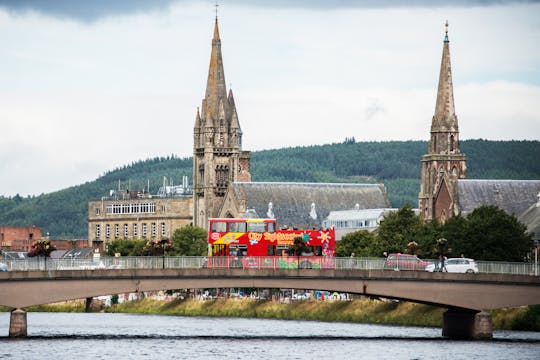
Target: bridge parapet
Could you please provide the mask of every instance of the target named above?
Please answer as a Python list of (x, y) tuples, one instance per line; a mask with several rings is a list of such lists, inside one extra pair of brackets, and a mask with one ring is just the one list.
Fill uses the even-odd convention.
[[(218, 257), (165, 257), (101, 257), (95, 260), (79, 259), (41, 259), (37, 258), (10, 260), (5, 261), (10, 271), (55, 270), (84, 270), (113, 269), (186, 269), (216, 268), (273, 269), (287, 269), (291, 270), (302, 268), (348, 270), (380, 270), (387, 269), (385, 258), (336, 258), (310, 257)], [(493, 262), (477, 261), (479, 273), (524, 275), (533, 276), (540, 276), (540, 265), (535, 263)], [(422, 272), (426, 269), (421, 268), (415, 271)], [(398, 267), (392, 270), (403, 270)]]

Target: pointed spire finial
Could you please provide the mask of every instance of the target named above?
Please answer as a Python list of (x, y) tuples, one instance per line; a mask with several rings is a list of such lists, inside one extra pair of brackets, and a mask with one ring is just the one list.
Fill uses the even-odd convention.
[(218, 9), (219, 5), (217, 0), (216, 0), (215, 7), (216, 19), (217, 21), (218, 15)]
[(448, 35), (448, 20), (446, 20), (445, 25), (445, 35), (444, 42), (449, 42)]

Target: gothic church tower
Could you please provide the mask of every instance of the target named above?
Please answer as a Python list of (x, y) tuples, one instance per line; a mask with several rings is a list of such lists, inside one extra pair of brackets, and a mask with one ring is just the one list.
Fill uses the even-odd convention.
[(466, 177), (466, 156), (459, 151), (459, 133), (457, 117), (455, 113), (448, 33), (448, 22), (446, 22), (446, 32), (443, 44), (443, 50), (435, 111), (432, 121), (428, 153), (422, 157), (421, 166), (421, 186), (419, 196), (419, 210), (423, 219), (427, 220), (436, 219), (443, 222), (450, 217), (458, 214), (458, 200), (457, 185), (458, 179)]
[(218, 26), (218, 20), (216, 16), (206, 91), (201, 108), (197, 110), (194, 133), (193, 179), (194, 187), (194, 226), (207, 228), (208, 218), (217, 216), (230, 183), (238, 181), (251, 181), (250, 168), (250, 152), (242, 150), (242, 136), (232, 91), (227, 94), (221, 50), (221, 43)]

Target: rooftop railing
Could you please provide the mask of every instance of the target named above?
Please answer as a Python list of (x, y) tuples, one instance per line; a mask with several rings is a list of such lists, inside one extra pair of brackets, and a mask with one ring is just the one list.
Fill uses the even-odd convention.
[[(68, 259), (33, 258), (9, 260), (2, 260), (9, 271), (55, 270), (138, 269), (189, 269), (212, 268), (221, 269), (225, 268), (238, 269), (280, 269), (284, 270), (311, 269), (361, 270), (426, 271), (426, 263), (435, 265), (435, 271), (439, 270), (437, 260), (425, 260), (420, 264), (389, 264), (385, 258), (344, 258), (322, 257), (297, 257), (293, 256), (283, 257), (254, 257), (250, 256), (232, 257), (192, 257), (154, 256), (152, 257), (102, 257), (91, 259)], [(478, 273), (489, 273), (540, 276), (540, 265), (532, 263), (498, 262), (477, 261)]]

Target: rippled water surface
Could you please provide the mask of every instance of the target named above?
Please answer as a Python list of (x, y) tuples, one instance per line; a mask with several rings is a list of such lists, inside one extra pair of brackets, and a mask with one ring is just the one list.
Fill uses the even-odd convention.
[(187, 358), (202, 359), (360, 359), (540, 359), (540, 333), (518, 332), (495, 332), (493, 341), (454, 341), (441, 338), (441, 328), (423, 328), (341, 323), (254, 319), (186, 317), (126, 314), (93, 313), (89, 314), (72, 313), (28, 313), (28, 339), (8, 339), (9, 313), (0, 313), (0, 359), (149, 359), (154, 358), (183, 359)]

